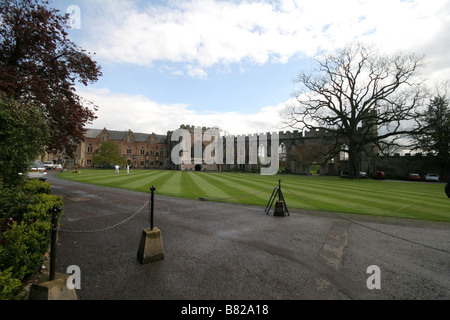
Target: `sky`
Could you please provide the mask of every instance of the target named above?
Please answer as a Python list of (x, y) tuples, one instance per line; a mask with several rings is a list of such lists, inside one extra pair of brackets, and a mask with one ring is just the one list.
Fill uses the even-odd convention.
[(186, 0), (151, 1), (131, 0), (53, 0), (49, 5), (71, 15), (69, 38), (82, 48), (92, 53), (92, 57), (101, 66), (103, 74), (96, 83), (87, 86), (77, 85), (77, 94), (98, 105), (97, 119), (86, 128), (92, 128), (163, 134), (179, 128), (181, 124), (208, 127), (217, 127), (227, 134), (247, 134), (293, 130), (282, 125), (281, 114), (299, 86), (294, 81), (300, 72), (311, 70), (314, 57), (321, 51), (331, 51), (356, 41), (375, 45), (386, 53), (408, 52), (425, 56), (427, 64), (423, 71), (431, 83), (450, 80), (450, 0), (268, 0), (264, 1)]

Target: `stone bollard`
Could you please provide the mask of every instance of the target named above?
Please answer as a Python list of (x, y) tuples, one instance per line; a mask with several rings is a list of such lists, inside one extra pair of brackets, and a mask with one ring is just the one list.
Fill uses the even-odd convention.
[(161, 234), (161, 231), (157, 228), (153, 226), (154, 206), (154, 194), (155, 188), (152, 186), (150, 189), (151, 193), (150, 206), (150, 227), (143, 230), (137, 254), (137, 257), (141, 264), (144, 264), (164, 259), (164, 252)]

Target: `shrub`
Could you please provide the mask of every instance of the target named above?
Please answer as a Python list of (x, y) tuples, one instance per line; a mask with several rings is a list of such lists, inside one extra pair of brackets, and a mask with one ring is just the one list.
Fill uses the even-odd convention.
[(51, 210), (55, 205), (61, 208), (63, 204), (62, 197), (58, 196), (50, 195), (50, 184), (39, 181), (29, 181), (21, 186), (13, 188), (5, 188), (0, 182), (0, 299), (7, 299), (13, 297), (17, 288), (17, 281), (21, 282), (28, 276), (40, 270), (45, 258), (45, 254), (48, 250), (50, 245), (50, 236), (52, 215)]
[(4, 242), (0, 249), (0, 270), (4, 270), (12, 268), (12, 275), (16, 278), (22, 280), (28, 275), (32, 274), (39, 271), (44, 261), (44, 255), (48, 250), (50, 242), (50, 223), (40, 221), (35, 223), (13, 222), (8, 230), (3, 234)]
[(17, 299), (18, 297), (18, 292), (22, 285), (21, 281), (18, 279), (13, 277), (12, 274), (12, 268), (9, 268), (3, 271), (0, 268), (0, 300), (10, 300)]
[(36, 180), (29, 180), (22, 186), (14, 188), (5, 188), (0, 184), (0, 223), (11, 218), (15, 221), (26, 221), (37, 220), (41, 218), (46, 221), (50, 221), (47, 213), (49, 209), (56, 205), (62, 207), (63, 203), (61, 197), (50, 195), (51, 191), (51, 185), (48, 183)]
[(28, 180), (24, 185), (22, 189), (23, 191), (24, 192), (30, 195), (43, 194), (47, 194), (47, 195), (51, 194), (51, 185), (48, 183), (38, 180)]
[(26, 207), (26, 212), (24, 213), (22, 218), (24, 222), (31, 222), (36, 221), (51, 222), (51, 215), (49, 212), (55, 205), (61, 208), (63, 204), (62, 197), (45, 194), (36, 194), (30, 198), (30, 203)]

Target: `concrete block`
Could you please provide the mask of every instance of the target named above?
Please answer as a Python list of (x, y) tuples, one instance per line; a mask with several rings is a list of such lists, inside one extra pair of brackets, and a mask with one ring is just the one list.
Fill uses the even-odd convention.
[(282, 201), (277, 201), (275, 205), (274, 214), (274, 216), (278, 216), (282, 217), (286, 216), (286, 210), (285, 212), (284, 202)]
[(137, 255), (138, 260), (143, 264), (160, 260), (164, 258), (164, 252), (162, 240), (161, 233), (159, 229), (155, 227), (153, 230), (148, 228), (143, 230), (138, 250)]
[(72, 275), (66, 274), (55, 273), (55, 279), (51, 281), (46, 277), (45, 277), (36, 283), (31, 286), (28, 300), (77, 300), (76, 289), (69, 289), (67, 286), (67, 280)]

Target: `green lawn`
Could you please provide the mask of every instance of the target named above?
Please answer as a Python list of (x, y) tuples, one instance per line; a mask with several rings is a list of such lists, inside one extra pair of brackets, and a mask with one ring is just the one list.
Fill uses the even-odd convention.
[[(431, 220), (450, 221), (450, 201), (444, 193), (444, 184), (432, 183), (418, 183), (387, 181), (361, 180), (352, 180), (335, 177), (314, 177), (290, 175), (262, 176), (258, 174), (240, 173), (196, 172), (148, 170), (131, 170), (128, 175), (124, 169), (117, 175), (113, 170), (81, 170), (81, 173), (76, 174), (69, 171), (60, 173), (60, 177), (71, 180), (138, 191), (149, 192), (149, 188), (153, 185), (156, 189), (155, 194), (159, 194), (198, 199), (200, 197), (211, 199), (240, 197), (223, 201), (266, 206), (273, 189), (278, 186), (278, 179), (282, 180), (282, 188), (288, 208), (292, 209), (296, 208), (317, 210), (318, 207), (328, 211)], [(247, 195), (262, 192), (248, 197), (241, 197)]]

